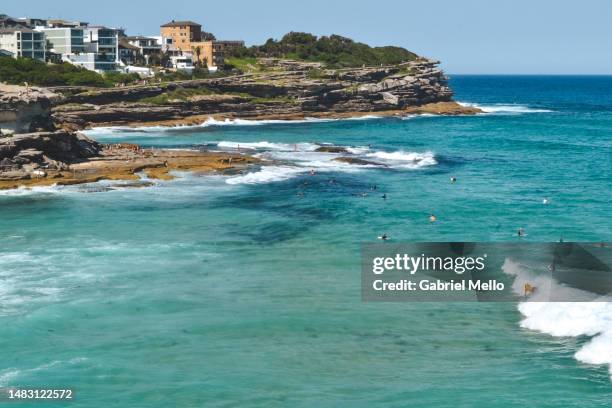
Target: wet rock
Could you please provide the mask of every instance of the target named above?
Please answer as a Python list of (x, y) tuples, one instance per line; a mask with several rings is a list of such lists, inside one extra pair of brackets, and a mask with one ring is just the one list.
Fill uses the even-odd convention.
[(316, 152), (337, 153), (349, 153), (346, 148), (339, 146), (320, 146), (315, 150)]
[(333, 159), (335, 161), (358, 165), (370, 165), (384, 167), (389, 167), (385, 164), (371, 161), (354, 157), (341, 157)]
[(14, 157), (14, 161), (17, 162), (21, 161), (25, 163), (39, 163), (43, 161), (43, 157), (44, 155), (42, 151), (34, 149), (23, 149)]
[[(30, 174), (40, 167), (51, 170), (66, 170), (70, 163), (75, 163), (98, 155), (101, 149), (100, 145), (86, 136), (64, 131), (42, 132), (19, 134), (9, 137), (0, 138), (0, 154), (1, 160), (0, 165), (0, 179), (7, 179), (24, 178), (24, 174), (20, 175), (16, 173)], [(44, 177), (37, 173), (36, 177)]]

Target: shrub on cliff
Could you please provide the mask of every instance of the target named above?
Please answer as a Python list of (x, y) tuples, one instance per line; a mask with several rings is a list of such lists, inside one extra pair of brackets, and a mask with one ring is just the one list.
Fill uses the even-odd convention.
[(0, 57), (0, 81), (6, 82), (12, 84), (20, 84), (27, 82), (34, 85), (49, 86), (74, 85), (107, 86), (110, 84), (103, 77), (95, 72), (84, 69), (67, 63), (48, 65), (40, 61), (28, 58), (21, 58), (15, 59), (8, 57)]
[(66, 62), (59, 64), (46, 64), (40, 61), (28, 58), (21, 58), (15, 59), (8, 57), (0, 57), (0, 82), (5, 82), (11, 84), (22, 84), (26, 82), (33, 85), (46, 86), (83, 86), (110, 87), (117, 83), (131, 84), (141, 79), (137, 74), (126, 74), (118, 72), (111, 72), (101, 75), (95, 72), (71, 64)]
[(237, 49), (230, 51), (230, 55), (241, 58), (250, 57), (270, 57), (287, 58), (300, 60), (324, 62), (330, 67), (352, 67), (364, 65), (370, 66), (384, 64), (395, 64), (416, 59), (417, 55), (403, 48), (390, 46), (382, 47), (371, 47), (366, 44), (356, 42), (349, 38), (337, 35), (317, 37), (308, 33), (290, 32), (280, 40), (269, 39), (263, 45)]

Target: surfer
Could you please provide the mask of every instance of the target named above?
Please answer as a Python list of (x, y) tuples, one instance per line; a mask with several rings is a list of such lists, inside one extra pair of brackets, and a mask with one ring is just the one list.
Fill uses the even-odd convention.
[(545, 198), (542, 200), (542, 204), (544, 205), (548, 205), (550, 202), (551, 201), (547, 198)]
[(314, 169), (311, 169), (309, 173), (311, 176), (314, 176), (316, 173)]
[(385, 192), (382, 196), (382, 199), (385, 200), (387, 199), (387, 195)]
[(450, 179), (451, 183), (455, 183), (457, 181), (456, 177), (451, 177)]
[(386, 233), (384, 233), (384, 234), (378, 237), (378, 239), (385, 241), (389, 238), (388, 237)]
[(535, 292), (537, 288), (528, 283), (525, 283), (524, 286), (524, 297), (526, 297), (531, 294), (535, 293)]
[(525, 236), (525, 232), (524, 228), (519, 228), (517, 232), (518, 237), (523, 237)]

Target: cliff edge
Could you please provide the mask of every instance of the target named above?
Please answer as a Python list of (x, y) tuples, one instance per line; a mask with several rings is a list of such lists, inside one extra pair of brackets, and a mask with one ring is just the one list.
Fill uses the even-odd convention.
[(368, 113), (395, 114), (409, 113), (472, 114), (481, 112), (477, 109), (463, 107), (452, 101), (452, 91), (443, 72), (438, 67), (438, 62), (422, 58), (401, 64), (373, 67), (327, 69), (322, 63), (296, 61), (262, 57), (249, 73), (218, 78), (181, 81), (108, 89), (76, 88), (62, 88), (57, 90), (68, 94), (52, 108), (52, 117), (57, 125), (69, 129), (79, 129), (90, 126), (158, 123), (166, 121), (174, 123), (189, 122), (202, 116), (254, 119), (270, 118), (283, 119), (299, 119), (305, 117), (341, 117), (363, 115)]

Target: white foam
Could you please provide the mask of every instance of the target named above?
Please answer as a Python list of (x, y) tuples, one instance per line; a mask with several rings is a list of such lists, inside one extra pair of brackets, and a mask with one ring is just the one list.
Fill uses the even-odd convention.
[(287, 180), (301, 173), (305, 173), (309, 169), (289, 166), (264, 166), (258, 171), (239, 176), (231, 177), (226, 180), (226, 183), (234, 185), (237, 184), (253, 184), (266, 183)]
[(26, 196), (30, 195), (51, 194), (55, 194), (59, 193), (63, 189), (54, 184), (50, 186), (39, 186), (27, 187), (21, 186), (17, 188), (12, 189), (0, 190), (0, 196)]
[(236, 149), (240, 148), (256, 150), (260, 149), (286, 151), (312, 151), (317, 149), (319, 145), (311, 143), (297, 143), (293, 144), (287, 143), (272, 143), (267, 141), (255, 142), (240, 142), (222, 141), (217, 144), (218, 147), (225, 148)]
[[(312, 170), (316, 172), (329, 172), (333, 171), (344, 172), (357, 172), (375, 168), (381, 169), (381, 165), (392, 168), (401, 169), (417, 169), (437, 164), (434, 153), (430, 152), (421, 153), (400, 151), (394, 152), (385, 152), (381, 151), (363, 154), (358, 154), (369, 151), (368, 147), (344, 148), (356, 158), (374, 159), (372, 164), (358, 165), (336, 160), (339, 157), (345, 156), (345, 153), (315, 152), (311, 145), (308, 150), (295, 151), (287, 148), (293, 145), (283, 146), (275, 143), (270, 149), (254, 155), (263, 160), (284, 163), (280, 165), (274, 165), (264, 166), (258, 171), (239, 176), (230, 177), (225, 181), (229, 184), (252, 184), (273, 182), (286, 180), (308, 172)], [(269, 142), (259, 142), (250, 144), (256, 147), (268, 146)]]
[(83, 357), (77, 357), (66, 361), (58, 360), (52, 361), (48, 363), (35, 367), (27, 369), (22, 370), (14, 368), (9, 368), (4, 370), (0, 372), (0, 386), (5, 387), (9, 385), (12, 381), (14, 379), (24, 374), (30, 374), (51, 369), (57, 366), (78, 364), (87, 360), (87, 358)]
[[(157, 126), (141, 126), (137, 127), (117, 126), (95, 127), (81, 132), (92, 138), (108, 136), (118, 137), (116, 136), (132, 137), (134, 133), (152, 133), (151, 137), (158, 137), (157, 133), (175, 129), (191, 129), (204, 128), (214, 126), (254, 126), (263, 125), (286, 124), (316, 123), (337, 121), (344, 120), (365, 120), (380, 119), (380, 116), (372, 115), (365, 115), (349, 118), (321, 118), (307, 117), (303, 119), (286, 120), (276, 119), (257, 120), (241, 119), (233, 119), (227, 118), (220, 120), (211, 117), (199, 124), (191, 125)], [(147, 135), (138, 135), (142, 137)]]
[[(521, 327), (541, 332), (557, 337), (569, 337), (590, 336), (590, 340), (581, 346), (574, 356), (579, 361), (589, 364), (601, 365), (608, 364), (610, 377), (612, 381), (612, 297), (599, 297), (590, 293), (561, 285), (549, 276), (537, 276), (523, 265), (507, 259), (503, 266), (504, 272), (516, 277), (513, 289), (519, 294), (525, 283), (529, 282), (538, 288), (531, 302), (520, 302), (517, 308), (525, 318), (520, 322)], [(547, 296), (552, 292), (559, 296), (571, 295), (572, 299), (594, 299), (598, 301), (584, 302), (554, 302), (536, 301), (538, 296)]]
[(537, 108), (532, 108), (524, 105), (514, 104), (499, 104), (483, 105), (474, 103), (464, 102), (457, 102), (461, 105), (467, 107), (472, 107), (480, 109), (485, 113), (504, 114), (510, 114), (533, 113), (542, 113), (553, 112), (552, 110)]
[(352, 154), (362, 154), (370, 150), (370, 147), (366, 146), (358, 146), (354, 147), (345, 147), (346, 151)]
[(358, 116), (346, 118), (346, 120), (367, 120), (380, 119), (383, 117), (381, 116), (371, 114), (367, 114), (369, 115)]
[(232, 119), (226, 118), (223, 120), (219, 120), (212, 118), (207, 119), (206, 121), (201, 124), (201, 126), (251, 126), (275, 124), (286, 124), (309, 123), (327, 122), (336, 120), (337, 119), (316, 118), (312, 118), (308, 117), (303, 119), (289, 120), (279, 120), (275, 119), (261, 120), (237, 119)]
[(428, 151), (423, 153), (413, 152), (406, 152), (399, 150), (401, 151), (391, 152), (379, 151), (366, 154), (366, 157), (375, 158), (383, 161), (383, 163), (388, 165), (391, 167), (412, 169), (435, 165), (438, 163), (433, 152)]

